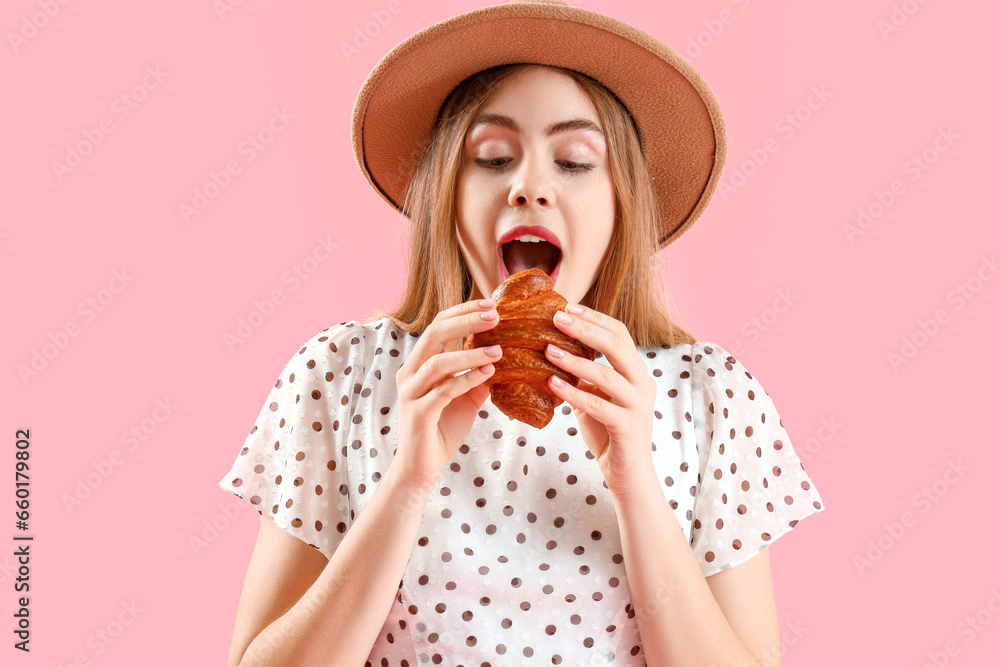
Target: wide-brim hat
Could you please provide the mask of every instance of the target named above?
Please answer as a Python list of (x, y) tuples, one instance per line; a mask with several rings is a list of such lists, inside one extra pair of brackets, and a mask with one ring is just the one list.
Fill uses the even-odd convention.
[(367, 76), (356, 99), (351, 126), (352, 143), (357, 162), (369, 183), (387, 202), (409, 218), (399, 202), (430, 138), (441, 107), (455, 87), (472, 75), (494, 66), (517, 63), (536, 63), (575, 70), (599, 81), (623, 103), (633, 118), (653, 181), (661, 215), (659, 241), (660, 249), (680, 237), (703, 212), (714, 192), (724, 166), (727, 146), (723, 116), (718, 101), (703, 77), (678, 53), (650, 35), (620, 20), (554, 0), (513, 0), (504, 4), (481, 8), (444, 20), (409, 37), (384, 56)]

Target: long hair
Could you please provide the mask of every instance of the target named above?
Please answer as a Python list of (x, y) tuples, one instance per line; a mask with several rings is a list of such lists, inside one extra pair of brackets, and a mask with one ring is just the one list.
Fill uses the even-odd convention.
[[(636, 345), (647, 347), (694, 343), (698, 339), (671, 319), (666, 299), (666, 284), (658, 254), (659, 208), (639, 138), (629, 112), (613, 94), (599, 82), (574, 70), (552, 67), (573, 78), (593, 102), (606, 135), (610, 173), (616, 196), (615, 222), (610, 242), (593, 284), (580, 303), (624, 322)], [(512, 64), (486, 69), (460, 83), (443, 104), (431, 138), (407, 184), (402, 207), (411, 220), (408, 276), (404, 296), (392, 312), (377, 311), (366, 323), (389, 317), (402, 329), (416, 335), (424, 332), (438, 312), (469, 300), (474, 284), (458, 245), (455, 204), (457, 183), (465, 139), (474, 118), (490, 99), (490, 93), (508, 78), (531, 68), (548, 66), (532, 64)], [(450, 341), (447, 350), (461, 349), (461, 341)]]

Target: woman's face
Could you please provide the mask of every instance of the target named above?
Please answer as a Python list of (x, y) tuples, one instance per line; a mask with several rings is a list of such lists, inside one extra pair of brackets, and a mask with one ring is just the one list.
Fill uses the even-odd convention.
[(569, 76), (549, 68), (535, 68), (509, 79), (495, 90), (466, 135), (457, 186), (456, 212), (459, 246), (475, 285), (470, 300), (489, 296), (506, 276), (500, 244), (518, 226), (537, 226), (552, 234), (560, 249), (557, 268), (550, 265), (558, 253), (544, 244), (510, 244), (507, 255), (509, 274), (535, 264), (555, 277), (555, 289), (571, 303), (581, 301), (594, 282), (597, 270), (609, 244), (614, 225), (615, 195), (607, 161), (607, 150), (597, 113), (588, 97)]

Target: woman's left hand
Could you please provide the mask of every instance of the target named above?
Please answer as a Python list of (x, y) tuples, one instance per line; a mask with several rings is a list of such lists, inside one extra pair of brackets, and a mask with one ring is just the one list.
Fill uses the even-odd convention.
[[(651, 445), (653, 418), (657, 386), (647, 369), (627, 328), (621, 321), (587, 307), (569, 305), (571, 324), (562, 323), (559, 316), (568, 314), (563, 311), (557, 312), (553, 320), (558, 329), (603, 354), (611, 367), (568, 353), (561, 357), (554, 356), (553, 350), (562, 351), (550, 344), (546, 350), (546, 358), (553, 364), (580, 379), (577, 388), (565, 382), (562, 387), (556, 385), (554, 375), (549, 377), (548, 388), (558, 397), (568, 402), (574, 409), (584, 441), (595, 459), (613, 496), (624, 499), (637, 483), (654, 470)], [(576, 308), (582, 309), (579, 314), (573, 313)]]

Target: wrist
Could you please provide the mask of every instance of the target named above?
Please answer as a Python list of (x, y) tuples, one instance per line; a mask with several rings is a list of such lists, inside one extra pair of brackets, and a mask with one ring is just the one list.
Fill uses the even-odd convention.
[(394, 460), (390, 465), (386, 474), (386, 482), (392, 477), (392, 483), (398, 487), (414, 493), (424, 494), (429, 496), (437, 484), (439, 475), (432, 479), (429, 475), (416, 473), (408, 469), (399, 460)]
[(610, 495), (614, 505), (621, 505), (634, 504), (662, 494), (658, 478), (651, 462), (649, 466), (637, 471), (626, 483), (622, 485), (621, 490), (617, 491), (612, 490)]

